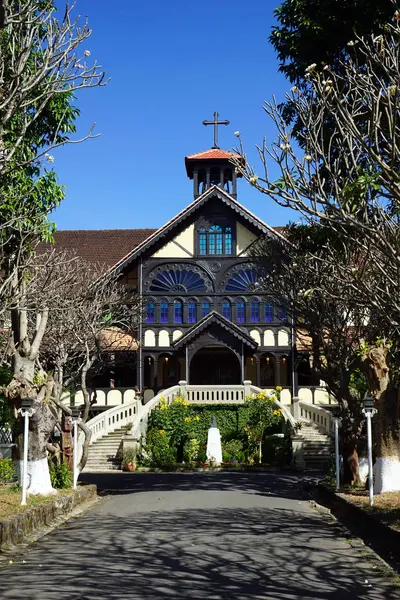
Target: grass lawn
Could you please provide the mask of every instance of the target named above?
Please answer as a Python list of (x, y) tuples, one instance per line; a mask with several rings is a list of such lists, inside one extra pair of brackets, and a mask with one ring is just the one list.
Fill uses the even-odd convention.
[[(21, 506), (21, 489), (16, 485), (8, 485), (0, 484), (0, 521), (8, 518), (13, 515), (22, 513), (27, 510), (37, 506), (39, 506), (52, 501), (56, 498), (56, 495), (46, 496), (27, 496), (27, 506)], [(62, 496), (71, 495), (74, 493), (73, 488), (58, 490), (57, 494)]]
[(373, 507), (369, 507), (369, 496), (367, 490), (352, 490), (343, 492), (347, 500), (348, 500), (367, 511), (373, 513), (384, 523), (395, 529), (400, 531), (400, 492), (388, 492), (377, 495), (374, 496), (374, 503)]

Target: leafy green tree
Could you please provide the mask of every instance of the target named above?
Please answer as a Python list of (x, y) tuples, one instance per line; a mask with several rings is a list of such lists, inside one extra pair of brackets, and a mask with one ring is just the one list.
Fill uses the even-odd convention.
[[(51, 402), (54, 386), (53, 377), (41, 367), (41, 347), (49, 315), (49, 297), (44, 294), (30, 304), (28, 267), (36, 245), (41, 241), (51, 239), (54, 227), (49, 220), (50, 213), (64, 198), (65, 193), (50, 165), (55, 161), (50, 150), (72, 141), (77, 142), (92, 137), (92, 132), (80, 140), (72, 140), (78, 110), (73, 104), (78, 89), (102, 85), (104, 74), (95, 61), (89, 64), (90, 50), (83, 46), (92, 33), (86, 21), (81, 25), (74, 12), (75, 5), (64, 4), (65, 12), (56, 12), (54, 0), (3, 0), (4, 27), (0, 29), (0, 173), (0, 265), (3, 275), (0, 287), (0, 304), (3, 310), (11, 310), (11, 334), (9, 342), (12, 354), (13, 379), (3, 391), (16, 410), (24, 396), (35, 399), (35, 408), (30, 439), (30, 493), (51, 493), (51, 483), (47, 468), (39, 469), (38, 464), (46, 464), (46, 444), (58, 414)], [(20, 458), (22, 435), (19, 431), (16, 460)]]
[(273, 426), (281, 417), (281, 410), (275, 407), (276, 394), (268, 398), (263, 392), (257, 396), (246, 399), (246, 405), (248, 408), (247, 423), (244, 429), (246, 432), (250, 445), (253, 444), (257, 447), (258, 451), (259, 463), (262, 464), (262, 446), (264, 437), (267, 429)]

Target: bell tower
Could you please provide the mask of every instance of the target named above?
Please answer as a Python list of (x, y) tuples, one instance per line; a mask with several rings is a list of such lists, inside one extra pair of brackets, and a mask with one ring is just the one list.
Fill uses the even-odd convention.
[(203, 125), (207, 126), (211, 124), (214, 128), (214, 145), (208, 150), (187, 156), (185, 162), (188, 177), (193, 180), (193, 193), (195, 199), (213, 186), (217, 186), (224, 190), (235, 199), (237, 198), (237, 177), (241, 177), (241, 174), (237, 174), (235, 167), (231, 160), (235, 155), (231, 152), (220, 149), (218, 145), (218, 126), (223, 125), (229, 125), (229, 121), (218, 119), (218, 112), (214, 112), (214, 121), (203, 121)]

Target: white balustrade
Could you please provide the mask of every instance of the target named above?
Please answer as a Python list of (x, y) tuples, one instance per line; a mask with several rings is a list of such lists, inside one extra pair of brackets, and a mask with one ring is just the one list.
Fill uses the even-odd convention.
[(298, 409), (299, 413), (298, 415), (299, 421), (313, 423), (319, 427), (324, 429), (328, 432), (333, 432), (333, 422), (332, 413), (324, 408), (320, 405), (314, 405), (300, 400), (298, 403)]
[(90, 445), (98, 439), (120, 428), (133, 423), (139, 418), (142, 407), (140, 400), (135, 399), (125, 404), (113, 407), (108, 410), (101, 413), (88, 421), (87, 421), (86, 425), (91, 431), (91, 438)]
[(224, 403), (228, 404), (233, 403), (243, 403), (245, 400), (245, 391), (243, 385), (219, 386), (195, 385), (185, 385), (185, 391), (187, 402), (195, 404)]

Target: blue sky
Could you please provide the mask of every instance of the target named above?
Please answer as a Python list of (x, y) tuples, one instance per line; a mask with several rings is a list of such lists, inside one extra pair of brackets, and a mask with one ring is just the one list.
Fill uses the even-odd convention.
[[(85, 47), (104, 67), (111, 82), (103, 89), (82, 90), (76, 102), (82, 113), (78, 123), (78, 135), (84, 135), (94, 121), (100, 138), (57, 150), (55, 166), (60, 182), (66, 185), (67, 198), (53, 216), (59, 229), (91, 229), (159, 227), (192, 201), (192, 183), (185, 174), (184, 156), (212, 147), (212, 128), (202, 126), (203, 119), (211, 119), (214, 111), (218, 110), (221, 118), (230, 120), (231, 126), (220, 128), (219, 146), (229, 149), (235, 145), (234, 131), (240, 130), (250, 160), (257, 170), (258, 162), (255, 144), (261, 143), (264, 135), (270, 140), (275, 138), (273, 126), (262, 108), (263, 101), (275, 94), (279, 101), (290, 85), (278, 72), (278, 61), (267, 39), (273, 22), (273, 10), (280, 0), (204, 0), (200, 2), (153, 0), (142, 2), (138, 0), (77, 0), (78, 12), (88, 16), (93, 32)], [(280, 225), (296, 219), (295, 215), (240, 181), (238, 200), (271, 225)]]

